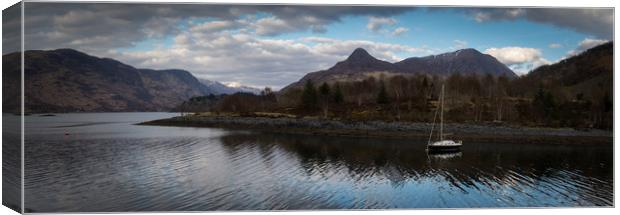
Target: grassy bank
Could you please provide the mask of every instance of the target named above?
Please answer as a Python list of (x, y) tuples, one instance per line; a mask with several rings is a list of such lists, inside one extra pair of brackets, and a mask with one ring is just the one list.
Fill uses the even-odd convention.
[[(142, 125), (205, 127), (240, 129), (251, 129), (265, 132), (284, 133), (292, 133), (339, 136), (364, 137), (397, 138), (404, 138), (422, 140), (428, 139), (431, 123), (392, 122), (374, 121), (350, 121), (330, 120), (315, 118), (295, 118), (283, 115), (272, 115), (266, 113), (251, 117), (235, 115), (215, 115), (209, 114), (182, 116), (139, 123)], [(613, 135), (612, 131), (596, 130), (583, 131), (566, 128), (547, 128), (521, 127), (487, 124), (446, 123), (444, 127), (444, 132), (453, 134), (454, 139), (459, 139), (467, 141), (491, 141), (537, 143), (555, 143), (559, 144), (574, 143), (613, 143)]]

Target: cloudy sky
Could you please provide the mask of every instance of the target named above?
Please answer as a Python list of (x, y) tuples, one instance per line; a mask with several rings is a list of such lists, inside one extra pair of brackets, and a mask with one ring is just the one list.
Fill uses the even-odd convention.
[[(41, 3), (30, 2), (25, 5), (25, 46), (27, 50), (40, 49), (73, 48), (96, 56), (114, 58), (135, 67), (161, 69), (175, 68), (188, 70), (198, 77), (227, 83), (261, 87), (268, 86), (278, 89), (300, 78), (307, 73), (327, 68), (344, 59), (357, 47), (365, 48), (375, 57), (392, 62), (415, 56), (426, 56), (470, 47), (494, 56), (519, 74), (523, 74), (540, 65), (552, 63), (591, 47), (613, 39), (613, 10), (601, 8), (456, 8), (319, 6), (217, 5), (193, 4), (160, 5), (152, 4)], [(12, 37), (8, 32), (18, 29), (19, 22), (11, 21), (5, 13), (4, 21), (3, 53), (17, 51), (20, 37)]]

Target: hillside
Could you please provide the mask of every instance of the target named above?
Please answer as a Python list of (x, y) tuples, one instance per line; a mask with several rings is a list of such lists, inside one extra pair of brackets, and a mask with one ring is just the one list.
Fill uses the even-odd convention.
[(469, 48), (442, 54), (423, 57), (416, 57), (408, 58), (395, 64), (399, 72), (410, 73), (449, 75), (457, 73), (464, 75), (474, 74), (481, 75), (490, 74), (496, 76), (505, 76), (509, 78), (516, 78), (517, 76), (513, 71), (493, 57), (489, 55), (481, 53), (474, 49)]
[(399, 62), (392, 63), (376, 59), (365, 50), (361, 48), (357, 48), (348, 58), (343, 61), (339, 62), (329, 69), (310, 73), (301, 78), (300, 80), (285, 87), (282, 91), (303, 86), (307, 80), (311, 80), (316, 83), (329, 82), (334, 82), (338, 81), (343, 82), (360, 81), (371, 76), (386, 75), (404, 75), (425, 74), (447, 76), (458, 73), (465, 75), (472, 74), (483, 75), (490, 74), (494, 76), (505, 76), (509, 78), (516, 78), (517, 76), (513, 71), (493, 57), (489, 55), (481, 53), (474, 49), (464, 49), (453, 52), (423, 57), (416, 57), (408, 58)]
[[(138, 69), (112, 59), (94, 57), (71, 49), (57, 49), (59, 50), (42, 51), (34, 50), (25, 52), (25, 112), (76, 112), (133, 111), (168, 111), (183, 101), (195, 96), (207, 95), (211, 91), (188, 72), (183, 70), (160, 70)], [(19, 53), (12, 53), (3, 56), (3, 82), (5, 89), (19, 89)], [(13, 112), (18, 110), (18, 101), (19, 92), (15, 90), (5, 90), (3, 97), (4, 112)]]
[[(595, 47), (585, 51), (576, 56), (571, 57), (550, 65), (542, 66), (534, 70), (524, 77), (520, 79), (518, 84), (530, 84), (530, 86), (542, 86), (546, 88), (557, 89), (561, 89), (567, 94), (580, 94), (591, 98), (599, 96), (595, 94), (607, 93), (611, 94), (613, 87), (613, 42), (609, 42)], [(527, 93), (533, 93), (534, 88)]]

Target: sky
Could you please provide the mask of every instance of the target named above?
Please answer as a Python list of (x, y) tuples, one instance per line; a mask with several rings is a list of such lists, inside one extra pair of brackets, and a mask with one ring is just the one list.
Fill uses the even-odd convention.
[[(27, 2), (25, 6), (25, 50), (48, 50), (62, 48), (72, 48), (95, 56), (115, 59), (138, 68), (165, 69), (185, 69), (198, 77), (230, 84), (279, 89), (298, 80), (307, 73), (326, 69), (343, 60), (356, 48), (361, 47), (378, 59), (395, 62), (411, 57), (425, 56), (471, 48), (493, 56), (520, 75), (526, 74), (536, 67), (556, 62), (613, 39), (613, 8), (493, 8), (341, 6), (246, 5), (77, 3), (55, 3)], [(10, 33), (19, 31), (19, 19), (11, 19), (11, 11), (3, 11), (3, 54), (19, 50), (19, 37)]]

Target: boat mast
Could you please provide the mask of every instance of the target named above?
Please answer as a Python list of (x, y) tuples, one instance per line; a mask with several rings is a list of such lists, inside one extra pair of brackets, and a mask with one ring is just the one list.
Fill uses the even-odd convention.
[(432, 136), (434, 129), (434, 127), (436, 123), (436, 119), (439, 111), (439, 107), (438, 106), (435, 110), (432, 124), (427, 145), (430, 145), (431, 144)]
[(443, 139), (443, 121), (444, 103), (444, 99), (445, 95), (444, 90), (444, 86), (442, 83), (441, 100), (441, 105), (440, 122), (440, 133), (439, 138), (440, 136), (440, 141), (444, 140)]

